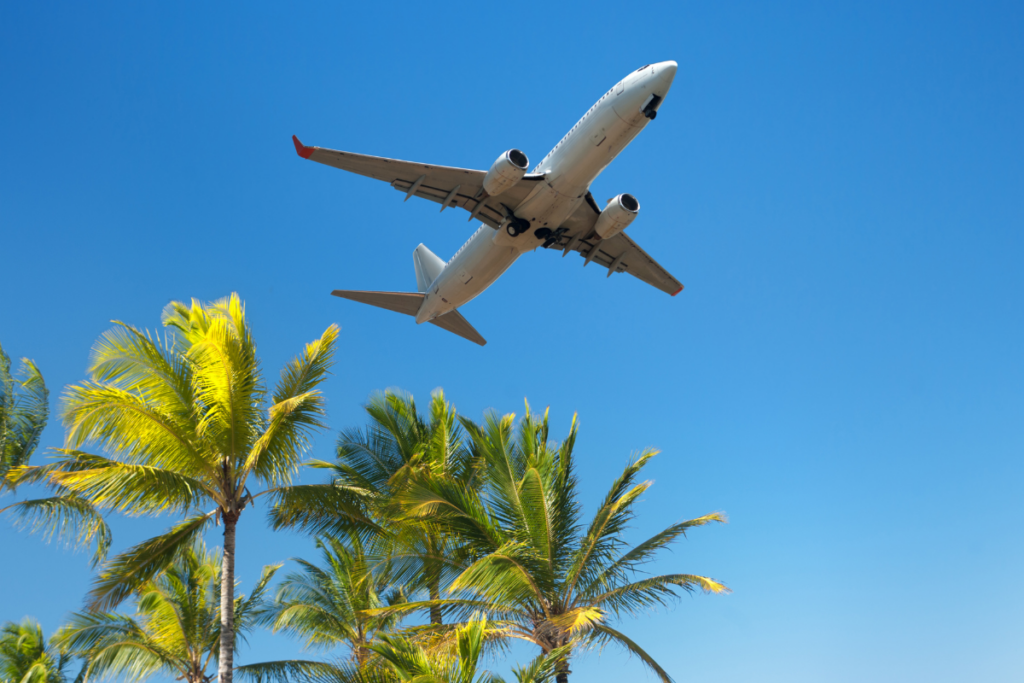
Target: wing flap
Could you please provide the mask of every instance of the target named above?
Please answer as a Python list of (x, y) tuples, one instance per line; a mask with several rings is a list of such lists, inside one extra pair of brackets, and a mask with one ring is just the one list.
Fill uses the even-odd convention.
[[(658, 289), (674, 296), (683, 290), (683, 285), (646, 252), (624, 232), (608, 239), (601, 240), (592, 232), (599, 213), (596, 204), (588, 193), (587, 198), (563, 224), (567, 231), (547, 247), (551, 249), (570, 250), (578, 252), (592, 262), (609, 269), (609, 275), (618, 272), (625, 272)], [(590, 258), (595, 248), (597, 252)]]
[(300, 157), (349, 172), (386, 182), (399, 191), (436, 202), (442, 204), (448, 199), (448, 205), (464, 209), (472, 213), (482, 200), (483, 204), (475, 217), (496, 230), (506, 215), (500, 203), (505, 203), (513, 207), (518, 206), (534, 188), (534, 184), (541, 176), (529, 176), (511, 189), (496, 197), (486, 197), (481, 200), (485, 171), (420, 163), (308, 146), (303, 145), (294, 135), (293, 140), (297, 152)]

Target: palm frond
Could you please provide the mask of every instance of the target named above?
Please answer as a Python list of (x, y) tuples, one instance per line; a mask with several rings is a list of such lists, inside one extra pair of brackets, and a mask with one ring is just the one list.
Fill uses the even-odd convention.
[(11, 361), (0, 346), (0, 492), (6, 487), (13, 490), (14, 484), (5, 478), (10, 469), (27, 465), (38, 445), (41, 434), (47, 423), (49, 414), (48, 393), (44, 380), (37, 366), (29, 359), (22, 359), (19, 375), (24, 379), (17, 380), (10, 373)]
[(514, 666), (513, 670), (517, 683), (545, 683), (557, 675), (565, 659), (571, 654), (572, 644), (554, 649), (546, 655), (541, 655), (535, 658), (525, 667)]
[(368, 667), (361, 669), (347, 662), (328, 662), (304, 660), (283, 660), (279, 661), (263, 662), (236, 667), (234, 673), (240, 680), (249, 683), (395, 683), (395, 679), (384, 671)]
[(203, 439), (213, 445), (216, 452), (222, 454), (231, 468), (240, 468), (263, 428), (265, 419), (261, 409), (265, 392), (253, 345), (245, 327), (239, 331), (233, 319), (218, 315), (213, 317), (204, 337), (191, 345), (186, 356), (193, 368), (193, 384), (196, 401), (205, 408), (196, 429)]
[(594, 625), (602, 623), (606, 617), (604, 611), (596, 606), (588, 605), (581, 607), (575, 608), (548, 618), (549, 622), (563, 632), (572, 635), (592, 629)]
[(16, 517), (18, 523), (34, 533), (42, 533), (47, 540), (55, 537), (74, 547), (79, 547), (96, 543), (92, 563), (94, 567), (105, 559), (112, 541), (112, 535), (109, 527), (102, 516), (90, 502), (74, 494), (67, 493), (59, 496), (24, 501), (0, 509), (0, 513), (10, 510)]
[(320, 338), (306, 345), (302, 355), (292, 360), (282, 371), (282, 376), (274, 392), (266, 431), (254, 445), (248, 457), (242, 477), (243, 484), (247, 473), (252, 472), (262, 480), (275, 485), (285, 483), (296, 468), (300, 457), (308, 445), (311, 431), (323, 428), (324, 400), (317, 387), (325, 380), (333, 363), (339, 330), (336, 325), (330, 325)]
[(641, 661), (646, 666), (660, 678), (663, 683), (674, 683), (670, 675), (642, 648), (622, 633), (605, 625), (595, 625), (590, 632), (590, 642), (603, 646), (608, 643), (614, 643), (626, 649), (629, 653), (638, 657)]
[(184, 513), (211, 499), (226, 507), (218, 489), (212, 489), (202, 480), (159, 467), (123, 463), (83, 452), (60, 449), (59, 452), (69, 456), (71, 467), (54, 469), (50, 476), (50, 481), (88, 500), (95, 506), (135, 515), (169, 512)]
[(581, 580), (586, 581), (612, 561), (615, 553), (622, 543), (621, 536), (632, 516), (631, 506), (642, 493), (648, 489), (652, 482), (634, 483), (638, 474), (647, 462), (658, 452), (648, 449), (629, 462), (621, 475), (616, 479), (594, 517), (574, 557), (567, 575), (567, 583), (571, 593)]
[(515, 604), (524, 607), (530, 606), (547, 613), (549, 601), (535, 579), (535, 572), (531, 571), (538, 564), (531, 548), (523, 544), (507, 543), (495, 551), (482, 557), (471, 565), (456, 578), (452, 585), (452, 590), (466, 590), (499, 604)]
[(601, 571), (595, 574), (588, 584), (580, 588), (580, 595), (592, 595), (596, 591), (603, 591), (610, 585), (614, 585), (646, 563), (652, 560), (655, 554), (685, 535), (689, 529), (700, 527), (714, 522), (727, 523), (725, 514), (716, 512), (673, 525), (635, 546)]
[(537, 555), (539, 575), (534, 578), (538, 583), (542, 583), (547, 588), (553, 588), (557, 579), (554, 553), (557, 541), (554, 537), (553, 518), (559, 511), (550, 508), (546, 489), (541, 474), (535, 467), (530, 467), (519, 484), (520, 497), (523, 503), (522, 530), (529, 539), (531, 549)]
[(113, 384), (131, 393), (145, 396), (150, 404), (160, 405), (165, 411), (187, 422), (190, 417), (194, 401), (191, 384), (190, 369), (170, 341), (140, 330), (124, 322), (114, 320), (116, 327), (104, 333), (93, 347), (89, 370), (94, 382), (101, 384)]
[(314, 484), (283, 487), (269, 492), (272, 502), (268, 515), (273, 529), (293, 528), (315, 536), (339, 536), (354, 531), (364, 534), (376, 534), (384, 531), (370, 516), (367, 497), (362, 490), (332, 484)]
[(260, 621), (266, 607), (266, 593), (270, 582), (284, 564), (263, 566), (260, 578), (248, 595), (236, 597), (236, 606), (234, 614), (235, 629), (241, 634)]
[(207, 514), (191, 517), (175, 525), (166, 533), (137, 545), (122, 553), (105, 563), (88, 596), (90, 610), (104, 610), (114, 607), (140, 588), (143, 583), (151, 579), (183, 553), (188, 551), (213, 519), (217, 511), (212, 511)]
[(666, 604), (668, 599), (680, 597), (675, 588), (688, 592), (700, 590), (706, 593), (723, 594), (731, 591), (723, 584), (707, 577), (688, 574), (672, 574), (646, 578), (617, 587), (602, 594), (591, 597), (588, 602), (614, 611), (617, 615), (625, 613), (636, 616), (656, 606)]
[(132, 392), (113, 384), (102, 384), (86, 381), (79, 384), (68, 387), (63, 398), (62, 416), (66, 431), (66, 446), (70, 449), (78, 449), (89, 443), (96, 445), (115, 456), (128, 462), (141, 462), (174, 470), (190, 476), (216, 476), (215, 463), (208, 462), (194, 444), (195, 426), (189, 417), (171, 413), (159, 404), (149, 400), (146, 395)]
[(72, 658), (61, 653), (46, 641), (41, 626), (31, 618), (26, 618), (19, 624), (7, 621), (0, 629), (0, 680), (16, 683), (63, 683), (67, 678), (66, 669)]

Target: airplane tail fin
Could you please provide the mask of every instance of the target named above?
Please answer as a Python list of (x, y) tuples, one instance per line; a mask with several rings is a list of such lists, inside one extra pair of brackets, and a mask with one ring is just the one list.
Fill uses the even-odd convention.
[[(333, 290), (332, 295), (411, 316), (415, 316), (425, 296), (421, 293), (339, 290)], [(428, 322), (482, 346), (488, 343), (457, 310), (453, 310)]]
[(413, 257), (418, 290), (420, 292), (426, 292), (430, 285), (445, 268), (445, 263), (424, 245), (420, 243), (413, 253)]

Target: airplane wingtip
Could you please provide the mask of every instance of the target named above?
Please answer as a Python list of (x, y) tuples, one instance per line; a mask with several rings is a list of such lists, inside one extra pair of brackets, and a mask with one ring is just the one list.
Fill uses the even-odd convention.
[(305, 159), (309, 159), (314, 150), (314, 147), (308, 147), (303, 145), (296, 135), (292, 135), (293, 141), (295, 146), (297, 154), (301, 157)]
[(674, 296), (673, 297), (683, 291), (684, 287), (681, 285), (679, 289), (670, 296)]

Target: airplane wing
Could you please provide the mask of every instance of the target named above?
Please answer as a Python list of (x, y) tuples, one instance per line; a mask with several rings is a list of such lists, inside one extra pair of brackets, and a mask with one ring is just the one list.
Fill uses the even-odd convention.
[(386, 182), (409, 197), (416, 196), (442, 204), (442, 211), (449, 206), (465, 209), (490, 227), (497, 229), (506, 215), (501, 203), (516, 206), (527, 196), (541, 176), (528, 176), (511, 189), (495, 197), (488, 197), (481, 202), (476, 198), (482, 193), (485, 171), (426, 164), (306, 146), (293, 136), (294, 145), (300, 157), (347, 171)]
[(585, 266), (592, 261), (608, 269), (608, 276), (616, 272), (625, 272), (673, 296), (682, 291), (683, 285), (651, 257), (624, 232), (608, 239), (597, 240), (592, 230), (600, 211), (589, 192), (586, 199), (562, 225), (567, 231), (547, 248), (563, 250), (563, 256), (570, 251), (576, 251), (586, 258)]

